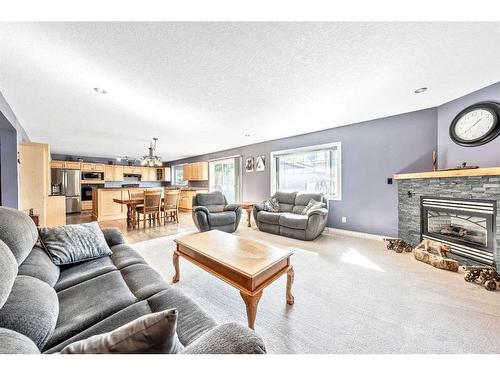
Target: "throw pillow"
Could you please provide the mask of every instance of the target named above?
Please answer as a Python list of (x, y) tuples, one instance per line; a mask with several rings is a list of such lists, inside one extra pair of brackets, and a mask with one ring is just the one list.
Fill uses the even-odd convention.
[(264, 202), (264, 210), (270, 212), (279, 212), (280, 208), (278, 200), (274, 197), (269, 200)]
[(159, 312), (150, 314), (143, 316), (108, 333), (92, 336), (86, 339), (75, 342), (62, 349), (61, 354), (110, 354), (114, 353), (129, 354), (144, 354), (149, 353), (170, 354), (174, 354), (182, 350), (183, 346), (180, 342), (176, 333), (177, 321), (177, 309), (170, 309)]
[(305, 207), (302, 211), (302, 215), (306, 215), (307, 214), (311, 211), (318, 208), (325, 208), (326, 206), (326, 204), (322, 202), (315, 201), (314, 199), (310, 199), (309, 203)]
[(70, 264), (111, 255), (112, 252), (107, 244), (103, 233), (96, 222), (90, 223), (41, 228), (39, 229), (40, 239), (43, 247), (46, 251), (54, 264), (59, 265)]

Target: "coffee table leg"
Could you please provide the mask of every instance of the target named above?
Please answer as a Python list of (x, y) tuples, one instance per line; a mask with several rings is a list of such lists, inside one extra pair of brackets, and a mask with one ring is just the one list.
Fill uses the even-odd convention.
[(247, 314), (248, 326), (250, 329), (254, 330), (255, 318), (256, 320), (257, 307), (260, 299), (263, 293), (261, 290), (260, 292), (252, 296), (247, 294), (243, 292), (240, 292), (240, 294), (244, 302), (245, 302)]
[(294, 297), (292, 294), (292, 287), (294, 279), (294, 272), (293, 267), (289, 267), (291, 268), (287, 271), (287, 277), (286, 294), (286, 298), (287, 304), (292, 305), (294, 304)]
[(172, 281), (173, 283), (177, 283), (178, 282), (180, 277), (179, 262), (179, 256), (177, 252), (175, 251), (174, 250), (173, 257), (173, 263), (175, 271), (175, 275), (173, 277)]

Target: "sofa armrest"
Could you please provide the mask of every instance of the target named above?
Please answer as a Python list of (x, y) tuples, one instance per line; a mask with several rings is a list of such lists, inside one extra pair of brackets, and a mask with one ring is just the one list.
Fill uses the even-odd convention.
[(224, 207), (224, 211), (237, 211), (241, 206), (238, 204), (229, 204)]
[(192, 209), (192, 211), (193, 213), (198, 212), (204, 212), (207, 216), (209, 213), (209, 212), (208, 208), (207, 208), (203, 206), (194, 206)]
[(266, 353), (265, 345), (260, 337), (251, 330), (237, 323), (227, 323), (218, 326), (205, 333), (181, 351), (180, 354), (262, 354)]
[(117, 245), (124, 244), (125, 240), (122, 233), (119, 229), (115, 228), (103, 228), (101, 229), (104, 235), (106, 241), (109, 247), (110, 247)]
[(310, 217), (313, 215), (328, 215), (328, 210), (325, 208), (317, 208), (307, 213), (307, 216)]

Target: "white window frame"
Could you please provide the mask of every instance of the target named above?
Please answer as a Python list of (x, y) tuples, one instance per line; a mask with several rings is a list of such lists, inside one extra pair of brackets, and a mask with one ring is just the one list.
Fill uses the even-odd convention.
[(270, 188), (271, 196), (275, 193), (277, 188), (276, 161), (276, 157), (286, 154), (315, 151), (327, 149), (332, 148), (336, 148), (338, 151), (337, 175), (338, 177), (338, 195), (327, 195), (327, 200), (335, 200), (339, 201), (342, 200), (342, 153), (341, 142), (335, 142), (331, 143), (311, 146), (307, 146), (298, 148), (274, 151), (270, 153), (270, 172), (271, 170), (270, 181), (271, 185)]
[(175, 167), (183, 167), (183, 166), (188, 163), (184, 163), (180, 164), (170, 165), (171, 171), (171, 184), (174, 183), (173, 186), (188, 186), (189, 182), (190, 181), (184, 180), (186, 183), (182, 185), (178, 185), (175, 177)]
[[(233, 155), (225, 157), (221, 157), (213, 159), (209, 159), (207, 163), (214, 162), (215, 162), (226, 159), (239, 159), (239, 172), (236, 176), (236, 181), (237, 179), (236, 186), (237, 184), (236, 189), (240, 189), (237, 195), (239, 195), (236, 203), (240, 203), (242, 202), (243, 190), (242, 175), (243, 177), (243, 169), (244, 167), (242, 163), (242, 156), (239, 154), (235, 155)], [(210, 164), (209, 166), (209, 190), (210, 188)]]

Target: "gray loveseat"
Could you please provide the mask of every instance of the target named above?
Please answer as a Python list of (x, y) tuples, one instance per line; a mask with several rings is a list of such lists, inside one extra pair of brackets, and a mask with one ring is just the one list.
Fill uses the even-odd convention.
[(64, 267), (54, 265), (44, 250), (37, 245), (38, 232), (32, 220), (25, 214), (16, 210), (0, 207), (0, 353), (55, 353), (74, 341), (113, 330), (143, 315), (175, 307), (178, 311), (177, 335), (185, 348), (182, 353), (265, 353), (264, 343), (254, 332), (241, 325), (233, 323), (219, 325), (195, 303), (177, 288), (169, 286), (160, 275), (149, 266), (141, 256), (124, 242), (120, 232), (115, 229), (103, 229), (105, 238), (112, 251), (112, 255)]
[[(270, 212), (264, 210), (264, 204), (255, 204), (253, 211), (254, 218), (259, 230), (292, 238), (303, 240), (313, 240), (321, 234), (326, 226), (328, 218), (328, 201), (322, 193), (312, 193), (282, 192), (278, 191), (273, 196), (279, 203), (279, 212)], [(312, 198), (316, 201), (325, 203), (326, 208), (315, 209), (306, 215), (300, 214)]]
[(193, 197), (193, 202), (192, 217), (195, 224), (201, 232), (208, 231), (214, 229), (220, 230), (226, 232), (231, 233), (237, 230), (240, 220), (242, 212), (240, 205), (236, 204), (228, 204), (228, 203), (224, 195), (220, 192), (212, 192), (210, 193), (199, 193)]

